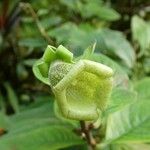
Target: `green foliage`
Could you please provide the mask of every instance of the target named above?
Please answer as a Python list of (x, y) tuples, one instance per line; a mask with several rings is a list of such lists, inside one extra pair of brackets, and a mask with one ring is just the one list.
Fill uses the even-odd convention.
[[(9, 118), (10, 121), (8, 129), (8, 134), (5, 135), (1, 138), (0, 143), (0, 149), (2, 149), (11, 150), (13, 146), (14, 147), (20, 150), (26, 149), (27, 148), (30, 150), (37, 149), (41, 150), (56, 149), (67, 147), (72, 145), (76, 145), (83, 144), (83, 143), (75, 134), (71, 132), (73, 128), (74, 127), (70, 124), (66, 124), (65, 122), (60, 121), (57, 119), (52, 111), (53, 110), (52, 99), (53, 101), (52, 97), (50, 102), (48, 96), (44, 98), (45, 102), (40, 100), (29, 109), (25, 110), (20, 113)], [(5, 124), (7, 120), (3, 117), (2, 116), (0, 123), (1, 127), (7, 127), (3, 125)], [(44, 99), (43, 95), (41, 98)]]
[[(150, 118), (149, 102), (150, 98), (150, 77), (150, 17), (148, 1), (144, 0), (139, 0), (135, 1), (125, 0), (118, 1), (114, 0), (42, 0), (31, 0), (26, 3), (21, 3), (17, 0), (10, 1), (6, 0), (0, 2), (0, 84), (0, 150), (35, 150), (54, 150), (58, 149), (67, 150), (87, 150), (90, 146), (83, 140), (85, 135), (81, 131), (78, 122), (63, 118), (58, 106), (52, 104), (56, 101), (49, 86), (49, 80), (44, 76), (48, 74), (47, 69), (51, 63), (46, 61), (53, 56), (50, 53), (48, 57), (44, 56), (41, 60), (35, 63), (42, 55), (47, 45), (53, 45), (55, 48), (62, 44), (73, 53), (75, 57), (72, 61), (77, 62), (81, 59), (85, 59), (106, 65), (114, 70), (113, 82), (113, 89), (107, 107), (99, 117), (98, 121), (94, 123), (94, 129), (92, 130), (90, 125), (91, 132), (96, 140), (96, 150), (150, 150), (150, 126), (149, 122)], [(45, 86), (34, 77), (32, 70), (33, 63), (38, 68), (37, 73), (40, 69), (45, 70), (45, 74), (37, 74), (38, 78), (48, 85)], [(84, 81), (84, 86), (93, 84), (93, 80), (88, 81), (87, 77), (81, 74), (81, 77)], [(79, 91), (81, 96), (78, 98), (82, 103), (83, 96), (86, 92), (86, 87)], [(75, 108), (82, 111), (82, 105)], [(64, 53), (59, 53), (57, 57), (64, 56)], [(65, 60), (71, 61), (68, 56)], [(89, 86), (91, 90), (94, 86)], [(104, 92), (101, 89), (99, 93)]]
[(68, 129), (59, 125), (57, 127), (56, 125), (50, 126), (49, 125), (45, 127), (40, 127), (32, 130), (25, 133), (15, 134), (8, 137), (4, 137), (0, 142), (0, 148), (2, 149), (11, 150), (13, 146), (14, 147), (21, 150), (25, 150), (27, 149), (32, 150), (36, 149), (41, 150), (46, 150), (50, 149), (55, 150), (60, 148), (64, 148), (73, 145), (77, 145), (82, 143), (82, 141), (76, 136), (72, 133), (71, 134), (70, 129)]
[[(150, 115), (149, 110), (150, 102), (148, 101), (142, 100), (144, 101), (136, 102), (117, 112), (111, 115), (108, 121), (109, 122), (107, 127), (106, 136), (106, 140), (111, 143), (111, 142), (116, 143), (124, 143), (135, 142), (139, 143), (143, 142), (147, 142), (150, 140), (150, 136), (149, 129), (150, 124), (149, 119), (150, 121)], [(117, 120), (117, 125), (116, 123)]]
[(15, 93), (9, 83), (5, 83), (5, 85), (7, 92), (7, 96), (10, 103), (12, 107), (16, 113), (19, 112), (19, 108), (18, 99)]
[(140, 50), (139, 54), (140, 56), (149, 52), (150, 48), (150, 26), (148, 22), (146, 22), (141, 18), (137, 16), (133, 16), (132, 21), (131, 28), (132, 30), (133, 40), (137, 41), (138, 45), (139, 43)]
[(0, 92), (0, 106), (1, 112), (5, 113), (6, 111), (4, 100), (4, 98)]
[(146, 78), (145, 78), (135, 83), (134, 87), (138, 94), (138, 99), (141, 100), (149, 100), (150, 96), (149, 87), (150, 89), (150, 78), (148, 77)]
[(66, 0), (60, 0), (62, 4), (66, 5), (68, 8), (81, 14), (82, 17), (88, 19), (86, 18), (97, 17), (100, 19), (108, 21), (114, 21), (119, 19), (120, 17), (119, 13), (113, 9), (112, 9), (109, 7), (105, 5), (104, 5), (102, 1), (94, 0), (92, 2), (89, 0), (85, 0), (85, 3), (81, 3), (83, 2), (79, 0), (73, 1), (75, 0), (70, 0), (69, 2)]
[[(133, 49), (129, 42), (126, 39), (119, 31), (115, 31), (108, 29), (104, 29), (98, 28), (100, 29), (94, 29), (91, 27), (90, 31), (87, 32), (83, 27), (78, 27), (70, 23), (67, 23), (58, 28), (55, 29), (50, 32), (49, 31), (49, 35), (54, 37), (57, 38), (59, 43), (63, 43), (69, 46), (73, 49), (85, 49), (89, 44), (90, 43), (92, 44), (95, 40), (97, 43), (96, 50), (99, 51), (101, 51), (100, 50), (117, 56), (124, 61), (125, 64), (129, 67), (133, 67), (133, 66), (135, 62), (135, 54)], [(66, 33), (67, 31), (67, 35)]]
[(32, 48), (42, 47), (46, 46), (46, 42), (42, 39), (38, 38), (34, 39), (36, 38), (28, 38), (26, 39), (22, 39), (18, 42), (19, 46), (29, 47)]
[(0, 128), (3, 128), (7, 129), (9, 125), (9, 121), (7, 117), (4, 113), (0, 112)]
[(121, 88), (114, 88), (114, 89), (111, 96), (111, 100), (108, 108), (107, 109), (105, 113), (105, 115), (107, 115), (114, 112), (118, 111), (123, 108), (133, 103), (137, 100), (137, 95), (135, 91), (133, 91)]

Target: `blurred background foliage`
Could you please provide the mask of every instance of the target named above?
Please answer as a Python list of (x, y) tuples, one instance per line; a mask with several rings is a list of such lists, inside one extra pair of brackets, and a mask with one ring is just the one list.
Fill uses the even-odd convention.
[[(81, 150), (85, 147), (82, 141), (68, 130), (73, 129), (74, 125), (71, 125), (56, 118), (52, 110), (53, 96), (51, 93), (50, 88), (37, 81), (33, 75), (32, 66), (36, 59), (42, 56), (43, 52), (48, 44), (55, 46), (62, 44), (74, 53), (77, 57), (83, 54), (89, 59), (101, 62), (111, 67), (115, 70), (115, 87), (123, 87), (128, 91), (119, 91), (118, 93), (122, 92), (126, 98), (122, 105), (126, 105), (135, 93), (128, 90), (135, 87), (130, 85), (138, 84), (135, 89), (143, 94), (146, 92), (147, 99), (150, 97), (149, 92), (150, 84), (148, 76), (150, 75), (150, 0), (35, 0), (22, 1), (20, 0), (0, 0), (0, 7), (0, 89), (0, 135), (4, 135), (5, 138), (0, 139), (0, 149), (5, 150), (10, 150), (10, 145), (16, 141), (20, 141), (19, 150), (30, 149), (35, 149), (39, 148), (39, 150), (56, 149), (64, 148), (69, 146), (82, 144)], [(111, 146), (108, 149), (116, 150), (127, 149), (139, 150), (137, 149), (149, 150), (150, 146), (142, 144), (136, 147), (131, 145)], [(84, 51), (87, 47), (96, 42), (95, 54), (88, 57), (88, 51)], [(118, 99), (114, 109), (110, 109), (106, 114), (115, 111), (121, 107)], [(48, 141), (40, 141), (39, 137), (43, 134)], [(74, 147), (70, 149), (79, 149), (79, 147)], [(52, 133), (48, 137), (47, 132), (48, 132)], [(34, 145), (35, 140), (39, 144)], [(111, 96), (116, 100), (115, 95)], [(32, 139), (28, 138), (32, 134)], [(65, 126), (69, 126), (67, 130)], [(63, 136), (64, 140), (60, 140)], [(144, 80), (140, 82), (137, 80)], [(36, 131), (31, 129), (37, 129)], [(50, 124), (53, 126), (48, 126)]]

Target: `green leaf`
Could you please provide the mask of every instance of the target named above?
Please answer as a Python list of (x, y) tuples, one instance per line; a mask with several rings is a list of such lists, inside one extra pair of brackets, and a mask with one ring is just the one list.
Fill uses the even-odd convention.
[(130, 105), (130, 104), (135, 102), (137, 98), (137, 93), (133, 91), (127, 90), (129, 89), (118, 88), (114, 88), (111, 95), (110, 102), (110, 103), (107, 109), (104, 113), (106, 114), (104, 115), (107, 115), (111, 113), (113, 113), (125, 107), (125, 106)]
[(58, 27), (54, 28), (54, 29), (49, 31), (48, 34), (49, 36), (54, 37), (56, 38), (58, 43), (65, 43), (63, 42), (68, 43), (66, 42), (70, 41), (71, 32), (77, 28), (75, 24), (69, 22), (67, 23), (66, 23)]
[(20, 45), (18, 46), (22, 46), (34, 48), (45, 47), (47, 43), (46, 43), (44, 39), (38, 38), (28, 38), (24, 39), (20, 39), (18, 44)]
[(120, 17), (119, 13), (117, 12), (113, 9), (102, 5), (98, 2), (89, 1), (87, 4), (82, 5), (82, 7), (80, 9), (81, 15), (85, 18), (89, 18), (95, 16), (103, 20), (108, 21), (114, 21), (119, 19)]
[(41, 25), (44, 29), (46, 29), (50, 28), (50, 27), (55, 25), (55, 26), (61, 23), (62, 19), (61, 17), (54, 15), (56, 16), (53, 16), (49, 17), (51, 16), (45, 17), (40, 21)]
[[(15, 121), (15, 124), (25, 120), (28, 119), (38, 119), (43, 118), (54, 117), (54, 114), (52, 110), (53, 110), (53, 103), (51, 101), (47, 101), (45, 102), (39, 103), (39, 105), (37, 105), (33, 104), (37, 107), (33, 108), (32, 109), (33, 105), (30, 109), (28, 108), (27, 108), (23, 111), (17, 114), (10, 117), (10, 118), (14, 123)], [(39, 106), (40, 105), (42, 106)]]
[(143, 66), (141, 66), (145, 68), (144, 69), (145, 73), (149, 74), (150, 72), (150, 66), (149, 68), (150, 64), (150, 57), (148, 57), (144, 59)]
[(6, 111), (5, 103), (4, 102), (4, 98), (1, 92), (0, 93), (0, 106), (1, 112), (5, 113)]
[(17, 113), (19, 112), (19, 107), (18, 100), (17, 96), (15, 92), (9, 83), (5, 83), (5, 85), (7, 92), (7, 96), (10, 103), (14, 111)]
[(42, 93), (34, 93), (33, 97), (32, 97), (34, 101), (34, 102), (27, 106), (29, 107), (26, 107), (26, 106), (22, 109), (25, 110), (34, 108), (38, 109), (37, 108), (41, 107), (46, 103), (48, 103), (50, 111), (52, 107), (53, 109), (52, 105), (53, 106), (54, 97), (47, 93), (48, 94)]
[(98, 39), (97, 44), (98, 42), (99, 44), (99, 40), (101, 40), (104, 42), (100, 42), (102, 44), (98, 46), (100, 47), (99, 48), (106, 51), (107, 52), (108, 50), (108, 53), (112, 53), (119, 57), (119, 58), (123, 60), (123, 61), (127, 66), (131, 68), (131, 66), (132, 68), (135, 62), (135, 54), (134, 50), (130, 44), (126, 39), (124, 35), (120, 32), (119, 31), (115, 31), (108, 29), (102, 29), (104, 30), (99, 30), (98, 29), (97, 34), (101, 36), (101, 37), (102, 38)]
[(70, 1), (66, 0), (60, 0), (60, 4), (61, 3), (66, 6), (70, 9), (75, 11), (79, 11), (77, 9), (78, 4), (82, 5), (80, 4), (83, 4), (79, 1), (81, 0), (68, 0)]
[(25, 67), (22, 63), (18, 63), (17, 66), (16, 72), (19, 79), (22, 80), (26, 79), (27, 78), (29, 74)]
[(83, 143), (81, 139), (78, 137), (72, 132), (67, 128), (63, 126), (57, 125), (46, 125), (48, 126), (36, 128), (30, 131), (26, 131), (25, 133), (13, 134), (9, 136), (9, 134), (5, 136), (2, 137), (0, 141), (0, 149), (7, 150), (12, 150), (12, 148), (14, 148), (18, 150), (40, 150), (50, 150), (48, 149), (54, 150), (67, 147), (69, 146), (82, 144)]
[(8, 119), (8, 118), (4, 113), (0, 112), (0, 130), (1, 128), (4, 129), (8, 129), (10, 123)]
[(111, 8), (103, 6), (104, 7), (101, 7), (98, 11), (98, 12), (97, 16), (102, 19), (108, 21), (115, 21), (119, 19), (120, 19), (121, 16), (120, 15), (117, 11)]
[(150, 142), (150, 110), (149, 112), (150, 101), (146, 101), (138, 101), (128, 106), (121, 110), (110, 115), (110, 117), (108, 120), (107, 128), (106, 133), (106, 143), (128, 143), (132, 142), (137, 143)]
[(60, 2), (66, 6), (70, 9), (76, 12), (80, 13), (83, 18), (97, 17), (103, 20), (108, 21), (114, 21), (119, 19), (120, 17), (119, 13), (117, 12), (113, 9), (109, 7), (106, 7), (106, 5), (102, 5), (104, 4), (100, 1), (96, 0), (91, 1), (87, 0), (84, 2), (83, 2), (79, 0), (61, 0)]
[[(12, 122), (10, 128), (11, 132), (19, 129), (20, 130), (26, 128), (26, 126), (38, 125), (39, 125), (39, 123), (43, 124), (42, 121), (43, 118), (43, 122), (50, 122), (54, 121), (54, 123), (59, 121), (58, 120), (55, 116), (53, 110), (53, 104), (54, 98), (49, 95), (41, 95), (37, 94), (39, 95), (33, 95), (37, 98), (35, 98), (35, 102), (31, 104), (27, 107), (26, 107), (20, 111), (20, 113), (10, 116), (9, 119)], [(33, 123), (29, 124), (29, 122), (35, 122), (37, 123)]]
[(21, 112), (10, 117), (9, 118), (9, 119), (11, 122), (9, 129), (9, 135), (12, 134), (17, 133), (21, 133), (26, 132), (30, 130), (44, 126), (53, 125), (64, 125), (67, 127), (72, 127), (72, 125), (76, 125), (75, 123), (73, 124), (68, 123), (64, 121), (58, 119), (55, 115), (53, 109), (53, 104), (54, 98), (49, 96), (50, 95), (36, 95), (37, 98), (36, 99), (37, 102), (33, 103), (27, 107), (23, 109), (22, 110)]
[(96, 46), (96, 51), (101, 51), (110, 54), (115, 55), (122, 60), (127, 67), (131, 68), (134, 66), (135, 60), (135, 54), (134, 50), (131, 45), (126, 39), (124, 35), (120, 32), (119, 31), (115, 31), (105, 28), (107, 29), (100, 29), (102, 28), (96, 29), (91, 28), (89, 31), (87, 31), (80, 27), (78, 27), (74, 24), (70, 23), (66, 23), (64, 24), (58, 28), (56, 28), (49, 32), (49, 35), (56, 38), (58, 43), (63, 43), (69, 46), (71, 50), (72, 49), (73, 49), (75, 54), (79, 54), (83, 53), (84, 48), (85, 50), (90, 44), (92, 45), (96, 40), (97, 45)]
[(49, 14), (49, 10), (46, 8), (42, 8), (38, 10), (37, 13), (38, 17), (47, 16), (45, 15)]
[(150, 98), (150, 77), (146, 77), (148, 78), (143, 78), (143, 79), (135, 83), (134, 88), (137, 92), (138, 94), (138, 99), (141, 100), (145, 100), (145, 99), (149, 100)]
[(97, 149), (95, 150), (149, 150), (150, 149), (150, 145), (146, 144), (141, 144), (133, 143), (135, 144), (131, 143), (133, 144), (113, 144), (107, 145), (107, 146), (103, 148), (100, 143), (99, 145), (98, 143)]
[[(43, 95), (37, 95), (37, 99), (35, 104), (31, 104), (31, 107), (28, 108), (23, 110), (23, 111), (8, 118), (9, 120), (8, 133), (1, 137), (0, 144), (0, 149), (7, 150), (11, 150), (13, 146), (14, 147), (18, 150), (27, 150), (25, 149), (34, 150), (34, 149), (41, 150), (57, 149), (64, 148), (70, 146), (82, 144), (84, 143), (81, 139), (72, 132), (74, 127), (70, 124), (57, 119), (54, 114), (53, 109), (53, 98), (49, 96)], [(0, 122), (1, 127), (6, 127), (6, 125), (4, 121), (4, 116), (3, 118), (0, 113)]]
[(150, 145), (148, 144), (129, 144), (127, 145), (129, 150), (150, 150)]
[(34, 59), (30, 58), (32, 59), (27, 59), (23, 60), (23, 62), (22, 63), (27, 66), (30, 67), (34, 66), (33, 65), (36, 61), (36, 59)]
[(126, 146), (128, 145), (122, 144), (111, 144), (106, 146), (102, 146), (102, 144), (98, 144), (96, 150), (133, 150), (128, 148), (130, 147)]
[(94, 52), (96, 45), (96, 41), (95, 43), (87, 48), (84, 52), (82, 56), (83, 59), (88, 59)]
[(139, 56), (143, 55), (146, 51), (147, 49), (147, 53), (150, 49), (150, 25), (141, 18), (140, 17), (135, 15), (135, 16), (132, 17), (131, 27), (132, 31), (133, 40), (138, 42), (138, 43), (140, 47), (140, 51)]

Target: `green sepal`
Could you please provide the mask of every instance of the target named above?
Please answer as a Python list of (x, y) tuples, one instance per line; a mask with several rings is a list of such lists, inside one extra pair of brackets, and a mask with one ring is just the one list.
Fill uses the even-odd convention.
[(49, 45), (48, 45), (44, 53), (42, 59), (43, 57), (44, 62), (45, 62), (49, 64), (56, 59), (56, 48)]
[(46, 64), (42, 59), (40, 59), (37, 61), (36, 62), (33, 66), (33, 72), (37, 79), (38, 79), (42, 82), (48, 85), (50, 85), (48, 77), (48, 71), (49, 69), (45, 66), (48, 66), (47, 62)]
[(55, 61), (60, 60), (64, 62), (72, 63), (73, 61), (73, 54), (67, 49), (61, 45), (57, 48), (56, 48), (52, 46), (48, 45), (41, 59), (37, 60), (33, 66), (33, 72), (36, 77), (42, 82), (48, 85), (50, 85), (48, 77), (48, 73), (52, 62), (53, 63)]
[(50, 64), (51, 63), (55, 60), (61, 60), (65, 62), (69, 62), (71, 63), (73, 58), (73, 54), (67, 49), (63, 46), (61, 45), (57, 48), (56, 48), (52, 46), (48, 45), (44, 53), (42, 59), (43, 57), (44, 62), (46, 62)]
[(64, 47), (61, 45), (56, 49), (56, 54), (58, 59), (59, 58), (66, 62), (70, 62), (71, 63), (73, 58), (73, 54)]

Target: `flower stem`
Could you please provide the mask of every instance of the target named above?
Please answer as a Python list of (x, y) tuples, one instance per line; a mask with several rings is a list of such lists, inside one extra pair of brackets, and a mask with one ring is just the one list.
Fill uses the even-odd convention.
[(85, 138), (88, 144), (89, 150), (94, 150), (96, 145), (96, 142), (92, 134), (91, 129), (88, 124), (84, 121), (80, 121), (81, 131)]

